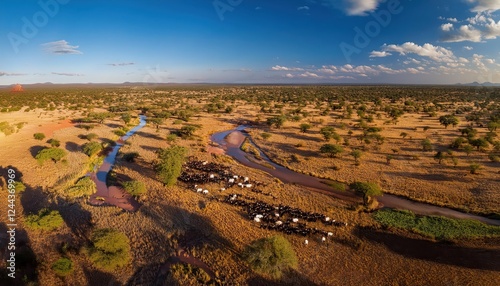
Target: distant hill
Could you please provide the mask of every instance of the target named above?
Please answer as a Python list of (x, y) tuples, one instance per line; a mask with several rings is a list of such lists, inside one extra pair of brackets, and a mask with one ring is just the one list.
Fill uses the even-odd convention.
[(467, 86), (480, 86), (489, 87), (496, 86), (500, 86), (500, 83), (482, 82), (484, 83), (475, 82), (470, 83), (462, 84), (460, 83), (456, 85)]

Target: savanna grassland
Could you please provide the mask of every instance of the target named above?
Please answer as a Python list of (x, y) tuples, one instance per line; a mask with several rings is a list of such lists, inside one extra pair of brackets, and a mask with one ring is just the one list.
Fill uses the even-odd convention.
[[(16, 199), (18, 258), (16, 284), (23, 285), (358, 285), (496, 285), (500, 278), (500, 227), (377, 209), (376, 200), (359, 197), (355, 204), (298, 185), (286, 184), (262, 171), (243, 166), (210, 144), (210, 135), (245, 124), (253, 142), (273, 161), (295, 171), (336, 181), (334, 188), (347, 193), (353, 182), (368, 182), (378, 185), (384, 192), (431, 204), (498, 219), (500, 215), (500, 139), (497, 134), (500, 123), (500, 89), (467, 87), (370, 86), (27, 86), (22, 94), (0, 90), (0, 185), (6, 190), (8, 168), (16, 171)], [(191, 184), (180, 182), (170, 186), (158, 178), (159, 151), (173, 146), (185, 147), (187, 160), (209, 161), (229, 167), (231, 172), (262, 183), (263, 194), (235, 187), (220, 192), (221, 184), (214, 182), (202, 185), (210, 194), (197, 193)], [(274, 205), (281, 204), (324, 215), (349, 224), (342, 227), (326, 226), (316, 222), (309, 224), (333, 233), (325, 243), (316, 235), (305, 238), (260, 228), (258, 223), (249, 219), (243, 208), (222, 202), (229, 193)], [(126, 141), (107, 183), (129, 188), (141, 206), (137, 212), (128, 212), (113, 206), (90, 206), (87, 199), (96, 189), (85, 175), (102, 163), (103, 157), (116, 141), (139, 122), (138, 114), (147, 115), (147, 125)], [(252, 270), (242, 255), (253, 241), (278, 234), (284, 235), (296, 254), (296, 264), (278, 278)], [(11, 283), (4, 266), (7, 255), (7, 195), (1, 195), (0, 252), (2, 258), (0, 283)], [(210, 271), (194, 266), (175, 262), (182, 256), (204, 263)], [(250, 145), (246, 151), (255, 153)]]

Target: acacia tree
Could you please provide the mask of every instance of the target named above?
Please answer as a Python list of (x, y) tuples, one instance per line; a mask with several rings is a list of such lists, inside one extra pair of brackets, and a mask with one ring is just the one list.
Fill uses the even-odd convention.
[(301, 123), (299, 127), (302, 133), (306, 133), (309, 129), (311, 129), (312, 126), (310, 124), (306, 123)]
[(342, 153), (344, 151), (342, 147), (338, 145), (330, 144), (325, 144), (320, 147), (320, 153), (326, 154), (328, 157), (332, 158), (337, 156)]
[(449, 125), (453, 125), (454, 128), (459, 122), (458, 118), (453, 115), (445, 115), (439, 117), (439, 122), (447, 128)]
[(298, 261), (292, 246), (288, 240), (281, 236), (275, 236), (271, 237), (258, 239), (247, 246), (242, 256), (252, 269), (259, 273), (270, 275), (274, 279), (282, 278), (283, 272), (291, 268), (296, 268), (298, 265)]
[(159, 161), (156, 166), (156, 170), (159, 180), (167, 186), (171, 186), (175, 184), (182, 171), (182, 164), (184, 163), (185, 157), (187, 153), (187, 148), (180, 146), (172, 146), (172, 147), (160, 150), (158, 153)]

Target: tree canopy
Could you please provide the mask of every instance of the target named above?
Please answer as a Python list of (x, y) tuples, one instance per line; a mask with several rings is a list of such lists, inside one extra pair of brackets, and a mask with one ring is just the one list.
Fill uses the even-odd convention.
[(158, 158), (159, 160), (156, 166), (156, 170), (159, 180), (169, 187), (175, 184), (182, 171), (182, 164), (184, 163), (185, 157), (187, 153), (187, 148), (180, 146), (171, 146), (173, 147), (163, 149), (158, 152)]

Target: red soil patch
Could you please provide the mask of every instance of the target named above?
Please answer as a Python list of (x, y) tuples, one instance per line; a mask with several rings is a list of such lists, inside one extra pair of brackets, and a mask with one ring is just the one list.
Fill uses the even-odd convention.
[(67, 128), (75, 126), (75, 124), (71, 122), (70, 118), (65, 120), (60, 122), (48, 124), (42, 126), (38, 128), (38, 132), (44, 133), (47, 137), (52, 137), (53, 133), (56, 131)]

